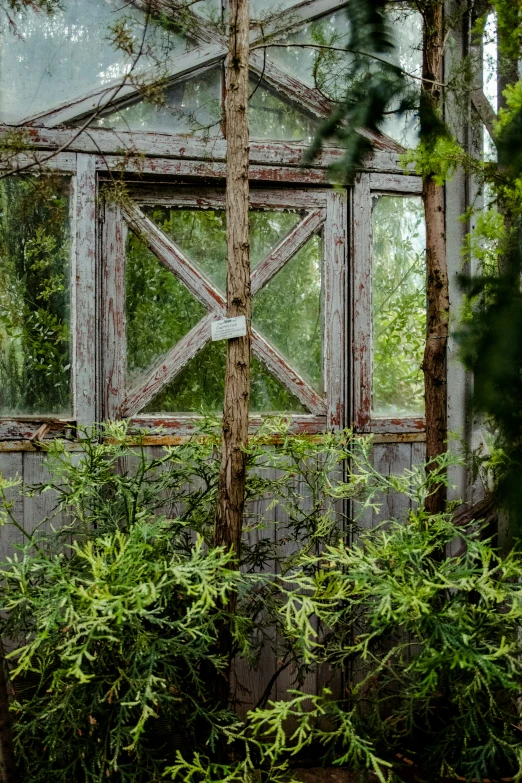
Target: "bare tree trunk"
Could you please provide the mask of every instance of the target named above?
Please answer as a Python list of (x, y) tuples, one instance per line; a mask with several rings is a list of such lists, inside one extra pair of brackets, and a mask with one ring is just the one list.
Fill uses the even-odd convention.
[(229, 11), (230, 15), (229, 51), (227, 63), (227, 85), (225, 105), (227, 144), (226, 212), (227, 222), (227, 316), (232, 317), (243, 315), (247, 318), (247, 336), (228, 340), (223, 421), (223, 439), (215, 531), (215, 543), (239, 553), (244, 504), (246, 462), (243, 447), (247, 444), (250, 385), (250, 322), (252, 310), (250, 279), (248, 204), (249, 196), (248, 168), (249, 164), (249, 147), (247, 110), (248, 98), (249, 10), (249, 0), (231, 0)]
[[(222, 450), (215, 524), (214, 544), (239, 555), (244, 509), (246, 474), (246, 457), (243, 446), (247, 445), (250, 386), (250, 356), (251, 352), (250, 323), (252, 308), (249, 249), (249, 144), (247, 111), (249, 90), (248, 73), (249, 39), (249, 0), (231, 0), (229, 7), (229, 51), (226, 69), (226, 86), (225, 113), (227, 144), (226, 210), (227, 224), (227, 316), (234, 317), (242, 315), (246, 316), (247, 336), (228, 340), (222, 434)], [(219, 646), (221, 655), (226, 656), (231, 666), (232, 642), (229, 625), (220, 630)], [(222, 703), (228, 700), (229, 671), (219, 678), (216, 695)], [(235, 598), (229, 602), (228, 611), (235, 612)]]
[[(425, 176), (423, 183), (423, 197), (426, 225), (427, 330), (423, 366), (425, 389), (426, 433), (426, 457), (429, 462), (447, 450), (447, 351), (449, 308), (449, 297), (446, 252), (444, 208), (444, 193), (442, 187), (436, 185), (432, 176)], [(423, 101), (426, 108), (437, 113), (441, 107), (441, 84), (443, 76), (443, 3), (439, 0), (428, 0), (423, 9), (424, 23), (423, 68)], [(446, 497), (445, 487), (441, 487), (426, 500), (426, 509), (431, 512), (443, 511)]]
[(2, 783), (18, 783), (19, 779), (15, 758), (12, 733), (12, 728), (11, 715), (9, 709), (9, 697), (8, 692), (6, 664), (3, 645), (0, 639), (0, 779)]

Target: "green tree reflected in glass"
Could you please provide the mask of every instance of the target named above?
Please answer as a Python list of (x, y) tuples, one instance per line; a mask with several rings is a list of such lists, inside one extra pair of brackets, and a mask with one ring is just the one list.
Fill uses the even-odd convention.
[(311, 143), (321, 122), (317, 118), (301, 110), (291, 103), (285, 100), (275, 92), (262, 85), (257, 84), (259, 80), (250, 79), (251, 97), (249, 104), (249, 132), (251, 138), (261, 140), (266, 139), (284, 141), (299, 141), (305, 143)]
[[(131, 386), (188, 332), (206, 314), (206, 308), (195, 300), (182, 283), (160, 263), (137, 236), (129, 232), (127, 244), (126, 292), (127, 344), (127, 386)], [(322, 358), (321, 284), (322, 242), (318, 236), (312, 238), (254, 298), (254, 323), (265, 335), (318, 390), (322, 390)], [(144, 208), (145, 213), (224, 293), (226, 289), (226, 226), (224, 209), (182, 209), (159, 205)], [(203, 412), (216, 413), (222, 411), (226, 342), (208, 346), (166, 387), (143, 409), (145, 413)], [(251, 265), (255, 265), (268, 255), (302, 217), (296, 211), (250, 210)], [(304, 413), (303, 405), (254, 357), (252, 367), (251, 390), (251, 411)]]
[(395, 416), (422, 415), (424, 411), (424, 386), (421, 368), (424, 348), (426, 323), (425, 276), (425, 231), (423, 205), (420, 197), (402, 197), (382, 196), (375, 200), (373, 210), (373, 256), (372, 279), (373, 345), (373, 413), (378, 416)]
[(125, 303), (127, 346), (127, 385), (131, 386), (146, 371), (154, 366), (162, 356), (166, 353), (206, 315), (206, 309), (170, 271), (165, 268), (137, 235), (129, 231), (126, 244)]
[[(142, 208), (145, 213), (208, 277), (221, 291), (226, 292), (226, 219), (224, 210), (214, 209), (203, 210), (181, 209), (159, 206)], [(300, 216), (294, 212), (252, 210), (249, 217), (250, 227), (250, 259), (252, 268), (269, 253), (288, 232), (299, 222)]]
[(70, 416), (72, 412), (70, 389), (70, 257), (69, 212), (70, 179), (62, 177), (12, 177), (5, 178), (0, 184), (0, 415), (47, 414)]
[(261, 211), (251, 210), (249, 214), (250, 234), (250, 262), (252, 269), (271, 252), (289, 231), (295, 227), (300, 219), (300, 215), (294, 212), (270, 211)]
[[(223, 409), (226, 351), (226, 340), (210, 343), (168, 384), (163, 388), (143, 410), (142, 413), (209, 413), (220, 414)], [(278, 412), (299, 413), (306, 412), (301, 404), (256, 358), (252, 356), (251, 394), (250, 407), (252, 412), (263, 413)]]
[(253, 299), (253, 323), (275, 346), (312, 384), (318, 391), (322, 391), (322, 342), (321, 291), (322, 241), (320, 236), (314, 236), (305, 245)]
[(169, 87), (163, 92), (159, 91), (154, 100), (141, 99), (120, 108), (108, 112), (92, 122), (90, 126), (127, 131), (150, 131), (174, 133), (192, 133), (196, 135), (207, 134), (215, 136), (219, 134), (219, 123), (221, 116), (221, 73), (219, 69), (210, 69), (196, 77), (183, 80)]

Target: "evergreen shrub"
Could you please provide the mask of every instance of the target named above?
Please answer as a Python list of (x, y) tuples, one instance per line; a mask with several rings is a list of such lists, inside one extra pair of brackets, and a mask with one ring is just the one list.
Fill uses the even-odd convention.
[[(452, 458), (446, 455), (427, 478), (422, 465), (399, 476), (380, 476), (371, 465), (371, 441), (346, 432), (317, 438), (289, 434), (285, 420), (268, 420), (248, 446), (247, 510), (239, 570), (224, 550), (213, 546), (214, 512), (219, 466), (219, 439), (215, 422), (208, 422), (196, 438), (152, 454), (123, 422), (83, 434), (79, 453), (58, 440), (48, 448), (49, 481), (24, 492), (54, 492), (61, 523), (47, 519), (1, 567), (1, 633), (13, 646), (8, 659), (15, 696), (11, 707), (21, 779), (29, 783), (91, 783), (108, 779), (124, 783), (166, 780), (213, 783), (292, 780), (296, 762), (311, 761), (373, 771), (381, 781), (401, 779), (397, 753), (416, 762), (425, 779), (522, 776), (522, 747), (518, 700), (522, 684), (519, 632), (522, 608), (520, 557), (515, 551), (501, 559), (478, 522), (459, 526), (453, 511), (430, 517), (422, 510), (425, 497), (443, 480)], [(213, 682), (227, 672), (219, 631), (230, 623), (235, 654), (256, 666), (266, 645), (274, 647), (280, 669), (293, 671), (295, 686), (282, 701), (270, 700), (275, 677), (244, 721), (216, 699)], [(311, 697), (300, 690), (306, 675), (324, 665), (343, 670), (347, 684), (345, 697), (338, 701), (328, 689)], [(378, 507), (380, 496), (392, 491), (406, 495), (410, 509), (402, 520), (386, 520), (375, 530), (362, 529), (366, 510)], [(9, 495), (15, 488), (2, 478), (3, 523), (17, 525)]]

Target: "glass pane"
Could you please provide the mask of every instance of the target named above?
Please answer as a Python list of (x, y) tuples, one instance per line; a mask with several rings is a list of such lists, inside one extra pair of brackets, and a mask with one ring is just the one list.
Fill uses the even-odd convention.
[(70, 373), (70, 290), (69, 179), (58, 177), (49, 178), (9, 177), (0, 182), (0, 415), (41, 414), (71, 416)]
[(251, 0), (250, 9), (252, 19), (261, 21), (270, 18), (274, 15), (279, 13), (295, 5), (301, 1), (299, 0)]
[(373, 262), (372, 285), (373, 337), (373, 413), (378, 416), (395, 416), (422, 415), (424, 411), (424, 394), (423, 375), (420, 367), (423, 357), (426, 324), (425, 275), (425, 231), (423, 205), (420, 197), (403, 197), (381, 196), (373, 204)]
[[(226, 357), (226, 340), (209, 344), (143, 409), (141, 413), (161, 414), (170, 413), (188, 413), (221, 414), (223, 407), (225, 367)], [(300, 413), (306, 411), (301, 404), (266, 368), (263, 364), (252, 357), (251, 395), (250, 410), (254, 413)]]
[(217, 209), (200, 210), (182, 209), (160, 206), (142, 208), (148, 216), (164, 233), (168, 235), (190, 260), (200, 267), (212, 282), (224, 291), (226, 287), (226, 260), (227, 256), (225, 211)]
[[(335, 52), (317, 48), (302, 48), (302, 44), (312, 44), (341, 48), (349, 44), (349, 27), (346, 13), (341, 10), (304, 25), (299, 31), (286, 34), (278, 39), (278, 43), (287, 43), (288, 47), (274, 47), (268, 50), (271, 58), (282, 68), (311, 87), (317, 86), (324, 93), (334, 100), (343, 99), (351, 56), (342, 52)], [(406, 71), (418, 77), (421, 72), (422, 19), (420, 14), (410, 10), (390, 9), (388, 13), (390, 23), (394, 29), (397, 52), (394, 60)], [(391, 115), (384, 123), (382, 132), (406, 146), (414, 146), (418, 141), (418, 119), (412, 113), (401, 117)], [(378, 63), (373, 62), (374, 67), (378, 67)]]
[(303, 112), (266, 87), (258, 84), (258, 80), (251, 78), (250, 82), (251, 88), (251, 97), (249, 103), (249, 126), (251, 138), (259, 140), (267, 139), (285, 141), (300, 141), (308, 144), (313, 138), (319, 125), (319, 120)]
[(120, 130), (137, 131), (143, 130), (176, 133), (208, 134), (212, 136), (220, 135), (221, 103), (221, 74), (219, 69), (210, 69), (201, 73), (196, 77), (179, 82), (157, 95), (155, 102), (148, 100), (141, 100), (102, 116), (92, 123), (92, 127), (106, 127)]
[(269, 254), (290, 230), (296, 226), (300, 219), (300, 215), (293, 212), (267, 211), (259, 211), (251, 210), (249, 214), (250, 234), (250, 263), (252, 268)]
[[(170, 237), (175, 243), (196, 265), (200, 267), (214, 284), (224, 292), (226, 288), (226, 222), (224, 210), (193, 210), (157, 206), (153, 207), (143, 207), (144, 211), (156, 225)], [(251, 244), (251, 267), (262, 260), (297, 223), (301, 217), (294, 212), (268, 211), (251, 210), (249, 215)]]
[(320, 236), (314, 236), (307, 243), (254, 298), (253, 323), (288, 359), (294, 367), (305, 375), (317, 390), (322, 391), (322, 337), (321, 292), (322, 243)]
[(348, 45), (349, 35), (348, 18), (345, 11), (341, 10), (308, 23), (296, 32), (286, 33), (278, 39), (278, 43), (287, 43), (288, 47), (274, 47), (267, 50), (270, 56), (279, 66), (310, 87), (318, 86), (326, 93), (334, 98), (341, 98), (345, 89), (345, 83), (342, 74), (349, 60), (346, 54), (325, 54), (325, 50), (305, 48), (299, 45), (313, 44), (340, 47)]
[(115, 0), (64, 0), (62, 9), (48, 15), (29, 9), (13, 15), (16, 25), (15, 31), (9, 24), (3, 14), (0, 36), (0, 118), (2, 122), (12, 123), (57, 106), (119, 80), (130, 71), (135, 54), (127, 55), (113, 44), (113, 28), (120, 20), (125, 19), (125, 27), (136, 48), (142, 47), (143, 53), (133, 71), (136, 75), (146, 70), (157, 70), (162, 76), (169, 62), (183, 55), (190, 45), (178, 35), (150, 22), (144, 30), (145, 15), (126, 3)]
[[(389, 19), (394, 31), (397, 50), (395, 61), (404, 71), (418, 77), (422, 75), (422, 50), (423, 24), (421, 14), (410, 9), (391, 8), (389, 12)], [(413, 148), (418, 144), (420, 127), (418, 116), (416, 112), (408, 112), (402, 116), (390, 115), (382, 127), (382, 132), (406, 147)], [(414, 79), (409, 83), (420, 97), (420, 82)]]
[(125, 303), (127, 346), (127, 386), (131, 387), (139, 376), (149, 369), (188, 332), (196, 325), (207, 312), (205, 308), (172, 273), (163, 266), (137, 235), (129, 231), (126, 244), (125, 293)]

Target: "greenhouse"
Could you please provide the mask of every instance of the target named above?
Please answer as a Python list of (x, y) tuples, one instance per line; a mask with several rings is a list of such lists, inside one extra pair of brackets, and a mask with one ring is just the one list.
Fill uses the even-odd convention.
[(521, 432), (520, 172), (522, 8), (507, 0), (0, 0), (0, 557), (3, 652), (0, 664), (0, 781), (13, 783), (177, 780), (192, 783), (281, 783), (293, 780), (353, 781), (518, 780), (522, 772), (520, 631), (522, 566), (515, 541), (522, 521)]

